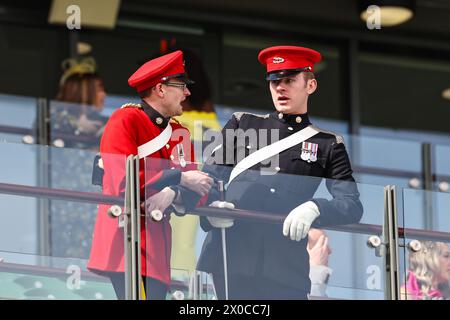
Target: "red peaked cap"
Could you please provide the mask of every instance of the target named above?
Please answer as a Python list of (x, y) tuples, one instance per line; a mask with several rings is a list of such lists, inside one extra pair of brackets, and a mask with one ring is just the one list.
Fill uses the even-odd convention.
[[(322, 60), (322, 58), (320, 53), (314, 50), (304, 47), (294, 46), (275, 46), (264, 49), (258, 54), (258, 59), (260, 63), (266, 66), (269, 80), (276, 80), (269, 78), (269, 74), (276, 71), (286, 71), (284, 70), (300, 71), (305, 68), (310, 68), (309, 72), (314, 72), (314, 64)], [(290, 72), (279, 74), (279, 78), (283, 75), (287, 76), (293, 74)]]
[(141, 92), (154, 86), (159, 83), (164, 82), (171, 78), (181, 78), (187, 83), (193, 83), (187, 77), (184, 66), (183, 53), (179, 50), (151, 60), (142, 65), (128, 80), (129, 85), (137, 90), (137, 92)]

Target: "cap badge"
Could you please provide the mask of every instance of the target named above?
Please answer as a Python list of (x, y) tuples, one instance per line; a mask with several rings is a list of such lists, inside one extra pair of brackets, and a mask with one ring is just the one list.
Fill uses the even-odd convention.
[(280, 57), (274, 57), (272, 63), (276, 64), (283, 63), (285, 61), (284, 58)]

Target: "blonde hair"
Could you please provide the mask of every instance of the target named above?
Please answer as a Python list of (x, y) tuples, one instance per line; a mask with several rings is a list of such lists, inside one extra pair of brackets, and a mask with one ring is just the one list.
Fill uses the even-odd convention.
[[(443, 242), (421, 241), (421, 250), (411, 253), (409, 257), (409, 268), (416, 278), (421, 291), (426, 297), (431, 289), (433, 289), (433, 285), (438, 282), (438, 276), (441, 271), (440, 263), (439, 259), (442, 254), (445, 247), (447, 247), (447, 244)], [(446, 298), (450, 297), (449, 283), (438, 283), (438, 287), (434, 289), (440, 290)]]
[(81, 59), (69, 58), (64, 60), (61, 65), (63, 71), (63, 75), (61, 77), (60, 82), (60, 86), (63, 86), (68, 78), (72, 76), (76, 75), (80, 76), (88, 74), (95, 74), (97, 69), (97, 65), (95, 59), (92, 57), (86, 57)]

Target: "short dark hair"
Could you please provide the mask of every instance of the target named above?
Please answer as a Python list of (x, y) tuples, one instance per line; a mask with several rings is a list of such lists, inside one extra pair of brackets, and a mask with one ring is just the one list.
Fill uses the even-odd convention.
[(145, 89), (145, 90), (138, 93), (141, 99), (148, 98), (146, 97), (150, 96), (152, 88), (147, 88), (149, 89)]
[(315, 79), (315, 76), (313, 72), (302, 72), (303, 75), (305, 80), (310, 80)]

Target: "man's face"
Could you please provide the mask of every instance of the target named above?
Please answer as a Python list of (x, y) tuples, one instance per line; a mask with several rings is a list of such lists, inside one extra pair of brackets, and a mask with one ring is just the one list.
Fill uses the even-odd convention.
[(292, 114), (305, 113), (307, 110), (307, 97), (315, 91), (317, 84), (315, 79), (306, 80), (300, 72), (298, 75), (270, 81), (270, 89), (274, 105), (277, 111), (287, 114)]
[(163, 86), (165, 94), (164, 97), (164, 109), (167, 115), (171, 117), (181, 115), (183, 111), (181, 103), (186, 99), (186, 97), (190, 95), (190, 92), (184, 82), (176, 79), (173, 79), (161, 85)]

